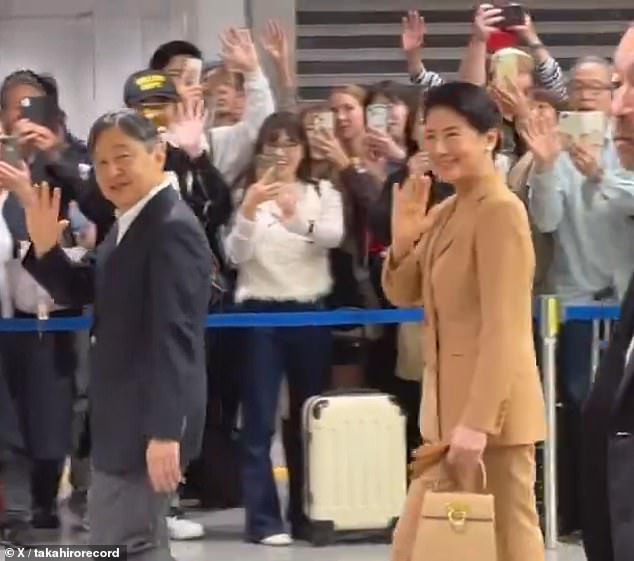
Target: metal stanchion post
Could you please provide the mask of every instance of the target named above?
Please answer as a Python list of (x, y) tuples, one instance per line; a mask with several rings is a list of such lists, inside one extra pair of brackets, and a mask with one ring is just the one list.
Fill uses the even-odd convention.
[(541, 299), (541, 332), (543, 344), (542, 363), (544, 392), (546, 404), (547, 436), (544, 446), (543, 465), (545, 522), (545, 544), (547, 549), (557, 549), (559, 535), (558, 524), (557, 461), (557, 425), (556, 360), (557, 337), (560, 325), (560, 312), (558, 299), (547, 295)]
[(592, 337), (591, 360), (591, 381), (594, 383), (595, 378), (598, 367), (599, 367), (601, 346), (601, 331), (602, 321), (597, 319), (592, 321)]

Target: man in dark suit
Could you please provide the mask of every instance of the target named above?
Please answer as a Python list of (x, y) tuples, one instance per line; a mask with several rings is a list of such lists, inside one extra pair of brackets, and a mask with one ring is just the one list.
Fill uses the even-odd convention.
[[(601, 363), (593, 388), (585, 407), (583, 417), (583, 453), (582, 457), (583, 495), (583, 538), (588, 561), (630, 561), (634, 557), (634, 351), (634, 277), (630, 284), (621, 307), (620, 320)], [(613, 114), (615, 119), (614, 138), (624, 173), (634, 173), (634, 25), (624, 38), (615, 58), (617, 72), (621, 84), (614, 95)]]
[(29, 195), (22, 194), (32, 246), (23, 263), (27, 269), (51, 294), (57, 303), (79, 305), (94, 304), (92, 339), (92, 375), (90, 393), (93, 477), (89, 497), (89, 511), (92, 544), (124, 544), (131, 559), (159, 561), (171, 559), (165, 520), (170, 495), (181, 481), (181, 466), (198, 453), (204, 420), (206, 388), (204, 333), (210, 292), (211, 254), (202, 226), (164, 174), (165, 148), (153, 124), (135, 112), (127, 110), (105, 115), (94, 124), (88, 141), (100, 189), (117, 210), (117, 221), (98, 249), (94, 263), (71, 264), (56, 242), (65, 225), (59, 221), (60, 192), (43, 185)]

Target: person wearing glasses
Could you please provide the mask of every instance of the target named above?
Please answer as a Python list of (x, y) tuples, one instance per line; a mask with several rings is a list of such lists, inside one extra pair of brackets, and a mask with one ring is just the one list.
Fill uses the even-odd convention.
[[(272, 115), (265, 121), (256, 143), (256, 161), (251, 179), (226, 242), (227, 254), (238, 272), (235, 299), (241, 312), (297, 312), (322, 310), (324, 298), (331, 292), (332, 280), (329, 265), (329, 250), (338, 246), (344, 236), (344, 221), (341, 195), (328, 180), (314, 181), (310, 175), (311, 157), (309, 143), (301, 118), (291, 113), (281, 112)], [(289, 435), (286, 452), (290, 478), (290, 497), (289, 520), (294, 538), (304, 537), (306, 528), (302, 502), (303, 480), (303, 463), (301, 443), (301, 406), (306, 399), (323, 391), (328, 383), (331, 359), (331, 329), (325, 325), (287, 328), (253, 327), (241, 331), (243, 354), (241, 368), (243, 468), (243, 488), (246, 513), (246, 537), (248, 541), (271, 546), (288, 546), (293, 539), (284, 529), (276, 487), (273, 479), (270, 452), (282, 379), (286, 375), (289, 391)]]
[[(579, 112), (600, 112), (605, 114), (606, 125), (602, 144), (591, 150), (577, 142), (565, 148), (560, 140), (557, 125), (537, 118), (531, 120), (524, 137), (534, 157), (535, 166), (529, 180), (529, 208), (534, 224), (541, 233), (552, 234), (554, 240), (553, 259), (546, 275), (547, 288), (561, 297), (564, 302), (589, 302), (624, 296), (634, 265), (634, 249), (631, 242), (634, 231), (634, 224), (626, 208), (616, 209), (618, 203), (609, 192), (616, 190), (620, 193), (634, 189), (634, 185), (624, 177), (616, 187), (613, 179), (620, 168), (620, 164), (609, 120), (613, 94), (611, 65), (605, 60), (597, 57), (587, 57), (578, 61), (572, 69), (569, 87), (571, 110)], [(560, 367), (562, 397), (565, 404), (563, 431), (570, 430), (571, 450), (577, 451), (583, 437), (578, 432), (581, 407), (589, 392), (591, 383), (592, 324), (587, 322), (570, 321), (563, 326), (560, 337)], [(564, 531), (575, 531), (580, 527), (579, 508), (578, 457), (572, 456), (562, 484), (562, 496), (571, 496), (570, 503), (564, 499)]]

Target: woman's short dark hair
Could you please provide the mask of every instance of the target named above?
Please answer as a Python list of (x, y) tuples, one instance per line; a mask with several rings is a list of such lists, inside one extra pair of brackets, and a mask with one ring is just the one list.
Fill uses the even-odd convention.
[[(301, 117), (295, 113), (287, 112), (278, 112), (271, 115), (264, 121), (255, 144), (255, 155), (262, 154), (264, 146), (268, 144), (275, 144), (283, 132), (291, 141), (300, 144), (304, 151), (304, 156), (298, 168), (297, 175), (300, 180), (307, 182), (311, 181), (310, 166), (311, 159), (310, 148), (306, 131)], [(255, 166), (250, 177), (255, 178)]]
[(474, 129), (483, 134), (493, 129), (500, 129), (503, 121), (501, 113), (497, 105), (483, 88), (467, 82), (450, 82), (429, 90), (424, 102), (423, 114), (425, 121), (433, 109), (439, 107), (450, 109), (464, 118)]
[(107, 113), (98, 118), (92, 126), (88, 138), (88, 148), (90, 153), (93, 154), (97, 143), (101, 135), (106, 131), (113, 128), (117, 128), (131, 138), (144, 144), (148, 151), (152, 150), (159, 140), (159, 134), (154, 124), (139, 113), (130, 109), (124, 109)]
[(200, 49), (190, 42), (181, 40), (175, 40), (163, 44), (159, 46), (152, 56), (149, 65), (150, 70), (164, 70), (175, 56), (185, 56), (202, 60), (202, 53)]

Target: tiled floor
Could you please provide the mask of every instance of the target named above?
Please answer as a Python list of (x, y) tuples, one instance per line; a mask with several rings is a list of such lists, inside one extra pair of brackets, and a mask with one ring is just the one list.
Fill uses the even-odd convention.
[[(190, 517), (204, 524), (208, 533), (204, 540), (186, 543), (174, 543), (172, 547), (173, 554), (177, 561), (317, 561), (324, 558), (330, 561), (389, 561), (389, 546), (356, 543), (321, 549), (316, 549), (306, 544), (299, 544), (289, 548), (278, 549), (242, 543), (242, 510), (231, 511), (194, 515)], [(548, 552), (547, 561), (586, 561), (580, 547), (566, 546), (562, 545), (559, 552)], [(50, 534), (43, 539), (48, 543), (56, 543), (70, 544), (84, 542), (86, 535), (63, 532), (61, 536)]]

